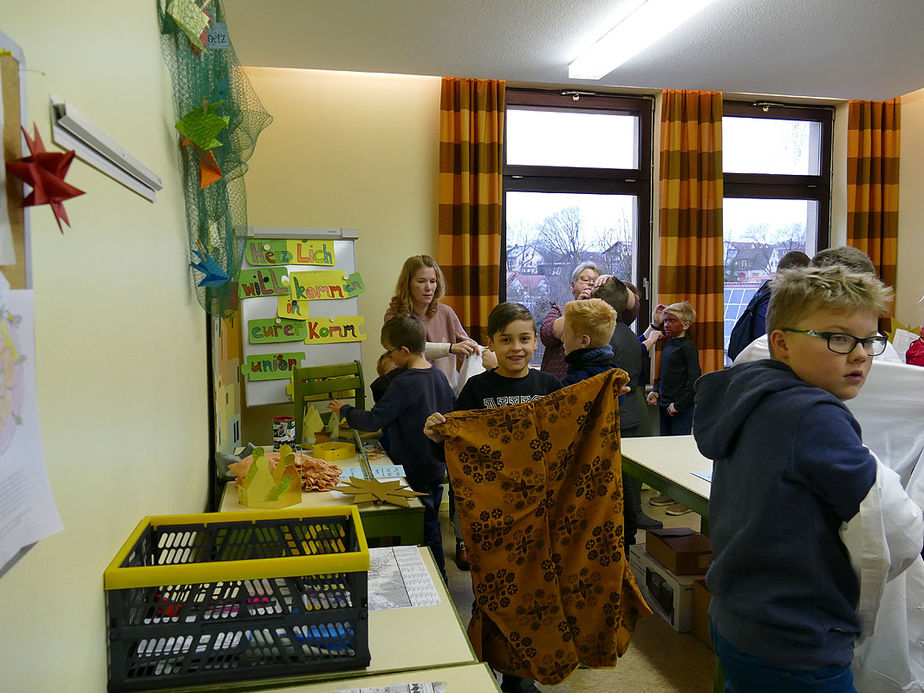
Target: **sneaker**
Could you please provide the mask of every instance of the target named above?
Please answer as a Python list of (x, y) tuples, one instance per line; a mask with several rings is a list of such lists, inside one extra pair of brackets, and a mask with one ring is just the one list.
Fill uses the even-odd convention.
[(663, 506), (667, 506), (675, 504), (674, 500), (665, 494), (664, 493), (651, 497), (648, 502), (650, 505), (658, 507)]
[(506, 693), (541, 693), (534, 681), (516, 676), (507, 674), (503, 674), (500, 689)]
[(659, 529), (663, 528), (663, 523), (659, 520), (652, 518), (641, 512), (636, 518), (636, 526), (638, 530), (644, 530)]
[(459, 570), (464, 571), (470, 571), (470, 563), (467, 549), (463, 541), (456, 541), (456, 551), (455, 562)]
[(674, 516), (679, 516), (687, 514), (693, 512), (690, 508), (678, 503), (676, 503), (669, 506), (666, 510), (666, 514)]

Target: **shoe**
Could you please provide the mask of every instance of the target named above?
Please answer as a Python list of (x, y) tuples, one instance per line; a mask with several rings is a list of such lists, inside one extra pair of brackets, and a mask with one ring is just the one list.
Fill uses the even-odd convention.
[(456, 551), (455, 562), (459, 570), (464, 571), (470, 571), (470, 563), (467, 549), (463, 541), (457, 541), (456, 546)]
[(500, 689), (505, 693), (542, 693), (532, 680), (519, 677), (507, 674), (503, 674)]
[(659, 520), (648, 516), (642, 512), (636, 516), (636, 528), (639, 530), (646, 530), (659, 529), (663, 528), (663, 523)]
[(679, 503), (675, 503), (667, 508), (665, 512), (669, 515), (675, 516), (679, 516), (694, 512), (689, 508)]
[(648, 502), (650, 505), (658, 507), (662, 506), (666, 506), (675, 504), (674, 500), (665, 494), (664, 493), (651, 497)]

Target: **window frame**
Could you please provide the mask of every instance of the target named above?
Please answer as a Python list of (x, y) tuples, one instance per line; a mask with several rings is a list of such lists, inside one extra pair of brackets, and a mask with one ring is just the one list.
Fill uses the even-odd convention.
[(762, 118), (776, 120), (788, 120), (813, 121), (821, 123), (822, 129), (821, 140), (820, 173), (816, 175), (763, 174), (755, 173), (733, 173), (723, 172), (723, 197), (730, 198), (812, 200), (817, 203), (818, 214), (815, 246), (817, 251), (828, 247), (830, 240), (833, 139), (834, 108), (829, 106), (815, 106), (795, 105), (761, 102), (749, 102), (728, 100), (723, 102), (723, 117)]
[(506, 154), (507, 130), (509, 119), (505, 118), (504, 151), (502, 170), (504, 204), (503, 208), (499, 287), (499, 298), (506, 301), (506, 235), (507, 221), (506, 196), (508, 192), (522, 192), (633, 195), (636, 199), (637, 236), (635, 275), (640, 294), (640, 321), (645, 321), (650, 311), (652, 227), (653, 133), (654, 97), (645, 95), (631, 96), (594, 92), (556, 91), (507, 87), (504, 107), (535, 107), (553, 110), (576, 110), (638, 116), (638, 167), (633, 169), (522, 165), (508, 165)]

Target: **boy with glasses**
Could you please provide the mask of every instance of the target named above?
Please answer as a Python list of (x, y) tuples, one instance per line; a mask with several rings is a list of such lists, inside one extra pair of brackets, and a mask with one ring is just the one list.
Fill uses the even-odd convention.
[(783, 272), (775, 279), (767, 319), (771, 358), (704, 375), (697, 383), (693, 432), (701, 453), (714, 461), (710, 508), (713, 560), (706, 578), (711, 594), (710, 625), (714, 646), (731, 692), (748, 693), (821, 690), (841, 693), (855, 690), (850, 665), (861, 628), (857, 610), (860, 586), (838, 531), (855, 516), (877, 478), (876, 461), (861, 441), (859, 426), (843, 402), (857, 396), (871, 367), (872, 357), (885, 349), (884, 338), (877, 334), (878, 317), (886, 311), (892, 292), (870, 274), (849, 273), (841, 266)]

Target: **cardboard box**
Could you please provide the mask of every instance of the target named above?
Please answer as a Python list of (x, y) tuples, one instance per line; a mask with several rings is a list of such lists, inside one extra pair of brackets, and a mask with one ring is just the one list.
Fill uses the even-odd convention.
[(711, 543), (708, 538), (690, 528), (669, 528), (647, 531), (647, 551), (656, 560), (676, 575), (705, 575), (712, 559)]
[(695, 579), (693, 585), (693, 622), (692, 629), (695, 636), (705, 644), (712, 649), (711, 637), (709, 632), (708, 621), (708, 611), (711, 600), (711, 595), (706, 586), (705, 579)]
[(644, 597), (651, 609), (667, 621), (672, 628), (679, 632), (688, 632), (692, 629), (693, 613), (692, 595), (694, 578), (674, 575), (645, 551), (644, 545), (632, 545), (630, 549), (630, 567)]

